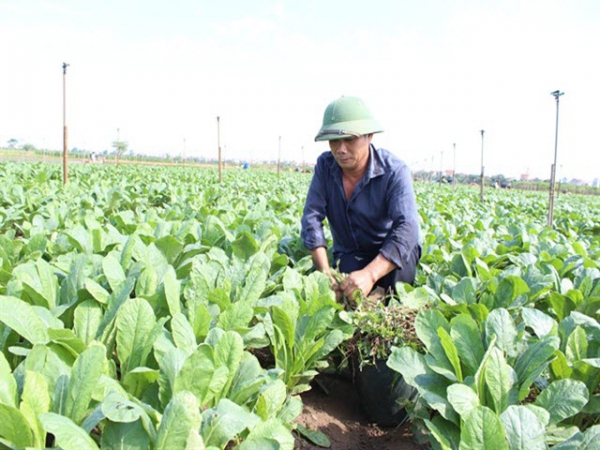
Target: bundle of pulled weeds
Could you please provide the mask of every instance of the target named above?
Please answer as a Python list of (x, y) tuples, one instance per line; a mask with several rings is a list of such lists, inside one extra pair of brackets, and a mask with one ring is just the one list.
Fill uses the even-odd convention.
[(418, 350), (424, 348), (423, 343), (418, 339), (414, 325), (419, 310), (404, 305), (396, 298), (392, 296), (386, 296), (383, 290), (378, 289), (366, 297), (360, 299), (355, 309), (344, 313), (344, 320), (356, 327), (356, 331), (352, 339), (346, 342), (346, 357), (357, 357), (360, 365), (374, 363), (378, 360), (387, 359), (391, 353), (393, 347), (409, 346)]

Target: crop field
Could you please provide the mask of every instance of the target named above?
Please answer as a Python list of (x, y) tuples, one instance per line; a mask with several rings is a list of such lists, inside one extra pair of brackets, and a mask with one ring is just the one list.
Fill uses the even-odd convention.
[(292, 450), (300, 439), (328, 447), (327, 436), (298, 424), (303, 408), (302, 394), (309, 391), (319, 373), (340, 371), (351, 356), (366, 366), (379, 360), (417, 393), (405, 404), (416, 438), (442, 449), (600, 449), (600, 196), (561, 195), (555, 202), (555, 227), (546, 227), (548, 193), (488, 190), (482, 204), (477, 187), (415, 184), (420, 211), (423, 252), (415, 286), (397, 285), (397, 297), (373, 305), (365, 298), (354, 311), (337, 302), (326, 276), (313, 270), (311, 259), (300, 238), (300, 220), (310, 174), (228, 169), (218, 184), (216, 170), (207, 168), (94, 165), (72, 165), (68, 185), (62, 186), (60, 165), (0, 162), (0, 448), (123, 449), (189, 449)]

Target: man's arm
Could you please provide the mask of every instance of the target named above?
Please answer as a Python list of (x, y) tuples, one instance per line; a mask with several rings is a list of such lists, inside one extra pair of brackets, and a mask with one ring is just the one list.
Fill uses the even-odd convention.
[(312, 259), (316, 269), (324, 273), (329, 276), (331, 276), (331, 272), (328, 257), (327, 251), (325, 247), (317, 247), (311, 251)]

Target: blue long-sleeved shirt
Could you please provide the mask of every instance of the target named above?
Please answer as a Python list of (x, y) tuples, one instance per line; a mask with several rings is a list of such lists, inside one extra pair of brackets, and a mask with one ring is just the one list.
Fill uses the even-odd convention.
[(333, 238), (333, 253), (336, 260), (347, 254), (373, 259), (379, 253), (399, 268), (403, 267), (412, 251), (419, 245), (419, 220), (410, 171), (406, 164), (387, 150), (377, 149), (371, 144), (368, 166), (362, 178), (356, 185), (349, 201), (347, 202), (342, 179), (342, 170), (335, 160), (332, 153), (328, 151), (319, 156), (307, 196), (302, 219), (302, 238), (306, 247), (310, 250), (327, 245), (323, 229), (323, 221), (327, 217)]

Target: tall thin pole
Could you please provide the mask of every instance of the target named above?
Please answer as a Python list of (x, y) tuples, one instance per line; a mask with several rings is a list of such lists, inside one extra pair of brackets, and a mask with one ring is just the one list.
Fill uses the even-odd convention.
[(281, 136), (279, 136), (279, 142), (278, 159), (277, 168), (277, 172), (278, 178), (280, 175), (281, 155)]
[(456, 184), (456, 169), (455, 171), (456, 165), (456, 145), (457, 144), (453, 143), (453, 172), (452, 176), (453, 180), (453, 186), (457, 185)]
[(66, 78), (67, 68), (69, 64), (63, 62), (62, 69), (63, 67), (63, 183), (65, 186), (68, 182), (68, 132), (66, 122)]
[(218, 182), (221, 183), (222, 181), (222, 154), (220, 136), (220, 118), (221, 117), (217, 116), (218, 140)]
[(551, 93), (555, 97), (556, 103), (556, 114), (555, 137), (554, 163), (552, 166), (551, 178), (550, 182), (549, 195), (549, 205), (548, 224), (549, 228), (553, 226), (553, 212), (554, 206), (555, 184), (556, 177), (557, 157), (557, 144), (558, 134), (559, 112), (559, 97), (565, 94), (557, 90)]
[(440, 186), (442, 184), (443, 176), (443, 150), (441, 151), (440, 164), (439, 182)]
[(481, 136), (481, 166), (480, 185), (480, 201), (483, 202), (484, 198), (484, 130), (480, 130)]

